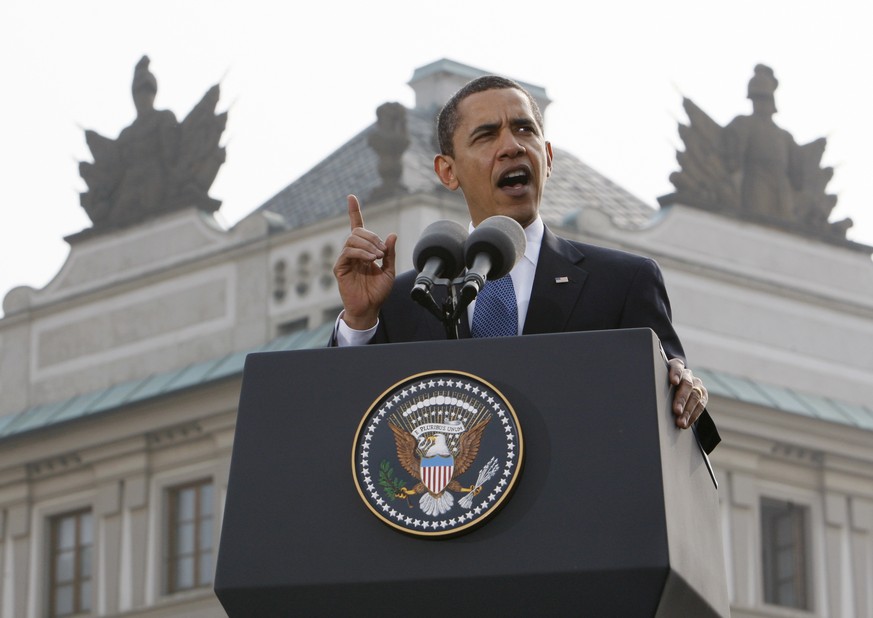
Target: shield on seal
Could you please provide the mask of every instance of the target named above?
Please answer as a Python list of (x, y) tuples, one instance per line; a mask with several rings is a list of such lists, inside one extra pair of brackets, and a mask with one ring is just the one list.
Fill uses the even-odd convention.
[(451, 480), (454, 472), (454, 458), (451, 456), (436, 456), (421, 458), (420, 470), (421, 480), (430, 493), (434, 494), (438, 494), (442, 492)]

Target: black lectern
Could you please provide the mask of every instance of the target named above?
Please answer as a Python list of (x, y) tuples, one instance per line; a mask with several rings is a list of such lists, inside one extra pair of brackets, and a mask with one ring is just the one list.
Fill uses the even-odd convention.
[[(215, 581), (215, 592), (230, 616), (533, 616), (729, 616), (717, 493), (709, 468), (692, 432), (675, 429), (669, 409), (670, 395), (665, 362), (655, 335), (648, 329), (386, 345), (253, 354), (246, 360)], [(350, 457), (361, 418), (386, 390), (409, 376), (435, 370), (453, 370), (477, 376), (495, 386), (513, 406), (524, 435), (525, 463), (513, 493), (488, 522), (459, 537), (435, 539), (412, 537), (380, 521), (363, 503), (354, 483)]]

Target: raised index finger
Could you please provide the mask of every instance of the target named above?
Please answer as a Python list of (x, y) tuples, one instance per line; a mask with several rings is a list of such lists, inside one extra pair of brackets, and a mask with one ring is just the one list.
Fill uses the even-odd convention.
[(364, 226), (363, 218), (359, 201), (355, 195), (348, 195), (348, 211), (351, 230), (353, 231), (358, 228), (363, 228)]

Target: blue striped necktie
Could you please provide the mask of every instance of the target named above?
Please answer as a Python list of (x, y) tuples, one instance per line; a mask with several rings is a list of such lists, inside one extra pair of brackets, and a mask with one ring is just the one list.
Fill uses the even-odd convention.
[(511, 277), (508, 274), (498, 279), (487, 281), (477, 297), (474, 312), (471, 330), (472, 337), (514, 336), (518, 334), (518, 315), (517, 302)]

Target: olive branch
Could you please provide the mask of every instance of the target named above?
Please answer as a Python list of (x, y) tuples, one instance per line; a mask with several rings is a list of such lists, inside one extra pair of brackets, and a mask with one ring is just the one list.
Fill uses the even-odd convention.
[[(405, 482), (394, 476), (394, 471), (388, 460), (383, 460), (380, 465), (379, 472), (379, 485), (383, 488), (385, 496), (392, 501), (399, 499), (402, 490), (405, 486)], [(406, 504), (409, 504), (408, 499)]]

